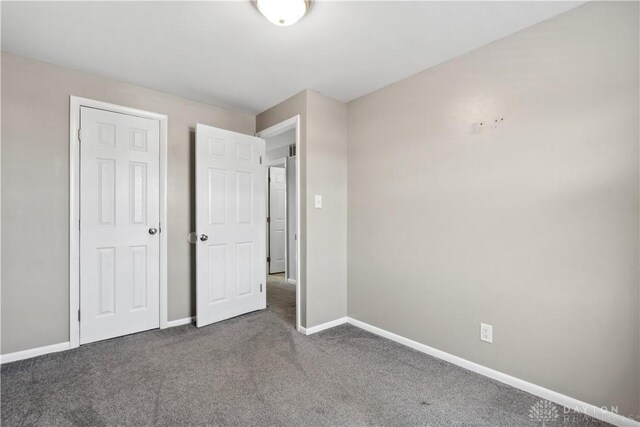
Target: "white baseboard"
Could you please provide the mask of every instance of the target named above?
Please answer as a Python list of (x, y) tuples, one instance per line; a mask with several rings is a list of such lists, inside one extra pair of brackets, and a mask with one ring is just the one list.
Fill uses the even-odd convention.
[[(71, 349), (70, 342), (61, 343), (47, 346), (45, 346), (26, 350), (2, 355), (0, 357), (0, 364), (8, 363), (31, 358), (42, 355), (68, 350)], [(172, 327), (184, 325), (192, 323), (195, 319), (195, 317), (190, 317), (188, 318), (180, 319), (167, 322), (167, 327)]]
[(32, 358), (38, 356), (62, 351), (70, 349), (70, 342), (65, 342), (56, 344), (35, 348), (17, 352), (6, 354), (0, 356), (0, 364), (3, 364), (26, 359)]
[(348, 317), (344, 317), (337, 319), (319, 325), (308, 328), (300, 327), (299, 332), (300, 332), (306, 335), (310, 335), (318, 332), (338, 326), (344, 324), (348, 322)]
[(295, 279), (289, 279), (291, 278), (287, 279), (287, 281), (289, 284), (296, 285), (296, 283), (297, 283)]
[(640, 422), (622, 416), (616, 413), (612, 412), (531, 383), (464, 359), (415, 341), (347, 316), (348, 323), (372, 333), (407, 346), (416, 350), (459, 366), (471, 371), (498, 381), (566, 407), (575, 411), (586, 414), (594, 418), (619, 426), (640, 427)]
[(173, 327), (180, 326), (192, 323), (195, 321), (195, 317), (190, 317), (186, 318), (169, 321), (167, 323), (167, 327)]

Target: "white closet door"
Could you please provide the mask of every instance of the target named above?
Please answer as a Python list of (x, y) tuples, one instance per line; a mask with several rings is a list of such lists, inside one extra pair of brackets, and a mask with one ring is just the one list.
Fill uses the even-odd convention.
[(269, 167), (269, 184), (270, 188), (269, 195), (269, 216), (270, 220), (269, 225), (269, 256), (270, 260), (269, 267), (271, 274), (284, 272), (286, 263), (286, 201), (287, 195), (286, 190), (286, 169), (282, 167)]
[(87, 343), (159, 327), (159, 268), (160, 264), (159, 223), (159, 121), (85, 107), (81, 107), (80, 116), (81, 126), (80, 248), (80, 344)]
[(263, 297), (265, 248), (266, 219), (264, 205), (264, 176), (261, 161), (266, 146), (263, 139), (198, 124), (196, 131), (196, 231), (199, 237), (196, 244), (197, 278), (197, 326), (199, 327), (252, 311), (265, 308), (265, 301)]

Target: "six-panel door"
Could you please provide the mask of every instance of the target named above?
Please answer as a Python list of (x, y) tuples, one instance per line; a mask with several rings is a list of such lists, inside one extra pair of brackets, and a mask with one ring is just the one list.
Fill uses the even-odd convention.
[(159, 255), (159, 121), (85, 107), (81, 107), (81, 122), (80, 169), (80, 344), (87, 343), (159, 327)]
[(264, 141), (258, 138), (198, 124), (196, 131), (196, 232), (198, 236), (196, 247), (197, 280), (196, 287), (197, 327), (264, 308), (263, 290), (265, 225), (263, 171), (260, 159), (264, 152)]

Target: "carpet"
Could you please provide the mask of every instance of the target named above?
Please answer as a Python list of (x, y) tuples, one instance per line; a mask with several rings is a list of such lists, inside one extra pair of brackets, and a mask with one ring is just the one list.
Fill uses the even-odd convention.
[(296, 320), (296, 285), (288, 283), (285, 279), (283, 274), (267, 275), (267, 302), (268, 308), (285, 321), (286, 323), (295, 328)]
[[(76, 349), (3, 365), (1, 372), (1, 421), (3, 426), (34, 425), (48, 426), (63, 425), (92, 426), (123, 425), (220, 425), (239, 426), (262, 425), (310, 426), (343, 425), (410, 425), (539, 426), (543, 424), (530, 418), (530, 408), (541, 400), (534, 396), (374, 335), (350, 325), (343, 325), (307, 337), (295, 331), (295, 288), (271, 282), (267, 287), (269, 308), (199, 329), (192, 325), (150, 331), (82, 346)], [(558, 406), (558, 418), (544, 425), (606, 425), (582, 414), (566, 413)]]

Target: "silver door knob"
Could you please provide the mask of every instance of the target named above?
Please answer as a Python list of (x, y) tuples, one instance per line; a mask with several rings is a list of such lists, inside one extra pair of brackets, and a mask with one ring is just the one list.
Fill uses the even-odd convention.
[(149, 234), (154, 235), (156, 234), (158, 230), (155, 228), (151, 228), (148, 230)]
[(208, 240), (208, 236), (205, 234), (201, 234), (200, 236), (200, 240), (202, 241), (206, 241)]

